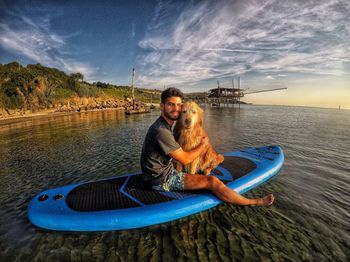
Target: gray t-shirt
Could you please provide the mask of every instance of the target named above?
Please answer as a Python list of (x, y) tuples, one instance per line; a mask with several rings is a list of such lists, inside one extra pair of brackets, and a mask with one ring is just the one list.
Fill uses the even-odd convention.
[(145, 138), (142, 150), (141, 157), (141, 168), (143, 172), (145, 180), (154, 183), (160, 183), (164, 181), (173, 171), (173, 166), (171, 158), (168, 154), (180, 148), (180, 145), (176, 142), (170, 126), (161, 115), (150, 127)]

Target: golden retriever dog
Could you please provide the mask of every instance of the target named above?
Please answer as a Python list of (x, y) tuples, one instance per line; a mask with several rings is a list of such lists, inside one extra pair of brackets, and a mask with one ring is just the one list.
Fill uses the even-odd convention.
[[(184, 151), (189, 151), (197, 147), (201, 142), (203, 136), (207, 136), (207, 134), (203, 128), (203, 110), (193, 101), (183, 103), (182, 112), (179, 118), (176, 123), (175, 130), (175, 136), (177, 141)], [(223, 162), (224, 158), (221, 154), (217, 154), (209, 143), (206, 151), (191, 163), (183, 167), (182, 163), (176, 162), (176, 169), (179, 171), (184, 171), (190, 174), (205, 173), (203, 174), (209, 175), (212, 169), (213, 169), (218, 165)]]

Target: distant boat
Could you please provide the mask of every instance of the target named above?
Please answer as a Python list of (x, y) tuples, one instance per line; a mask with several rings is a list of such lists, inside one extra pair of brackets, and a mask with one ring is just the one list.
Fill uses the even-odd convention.
[(133, 110), (134, 109), (130, 110), (126, 110), (125, 113), (127, 115), (137, 114), (150, 113), (150, 110), (149, 110), (142, 108), (141, 109), (137, 109)]

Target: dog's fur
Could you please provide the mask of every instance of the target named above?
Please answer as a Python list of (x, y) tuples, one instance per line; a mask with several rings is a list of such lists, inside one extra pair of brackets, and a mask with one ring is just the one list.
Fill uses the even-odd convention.
[[(203, 122), (203, 110), (194, 102), (184, 102), (182, 109), (181, 117), (177, 120), (175, 128), (176, 139), (177, 141), (184, 151), (189, 151), (198, 147), (202, 140), (202, 137), (207, 135), (202, 126)], [(209, 143), (207, 150), (191, 163), (183, 167), (181, 163), (177, 162), (176, 165), (176, 169), (179, 171), (184, 171), (191, 174), (203, 173), (207, 175), (218, 165), (223, 162), (224, 158), (221, 154), (217, 154)]]

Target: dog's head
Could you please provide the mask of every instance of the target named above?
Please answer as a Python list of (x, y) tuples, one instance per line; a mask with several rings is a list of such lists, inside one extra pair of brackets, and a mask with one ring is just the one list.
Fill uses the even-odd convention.
[(203, 111), (199, 106), (199, 105), (194, 102), (190, 101), (191, 102), (185, 102), (182, 107), (182, 111), (179, 120), (181, 126), (186, 129), (193, 129), (193, 128), (202, 126), (203, 118)]

